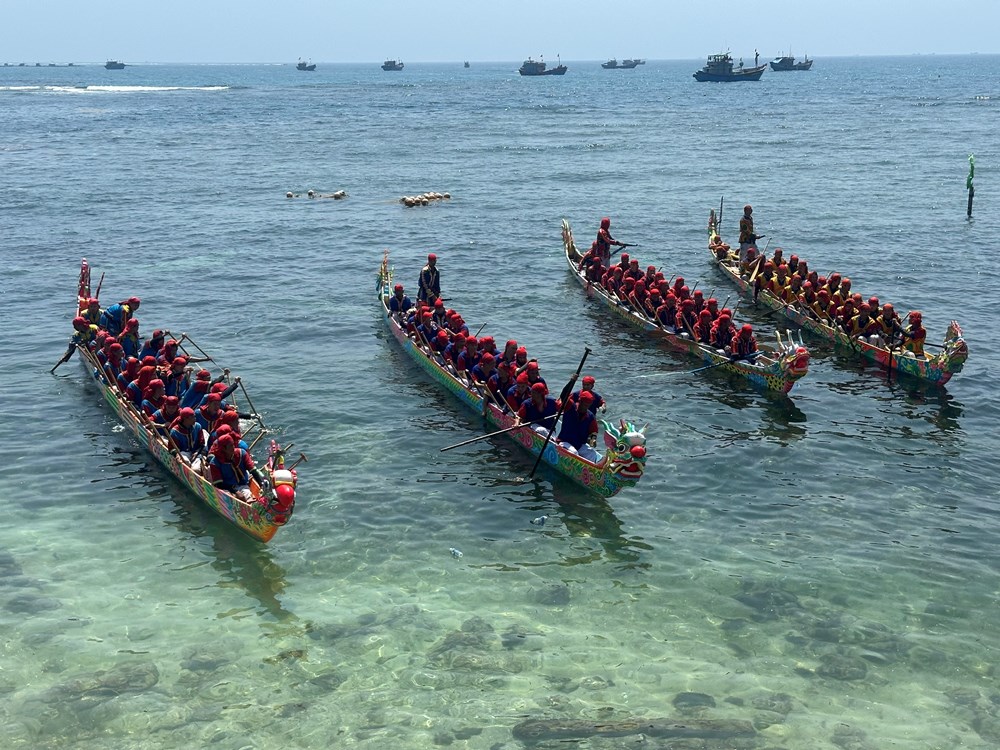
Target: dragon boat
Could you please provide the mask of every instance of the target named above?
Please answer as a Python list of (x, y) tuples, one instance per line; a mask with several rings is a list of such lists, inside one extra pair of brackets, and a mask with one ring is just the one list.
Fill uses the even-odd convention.
[[(285, 453), (291, 445), (282, 448), (275, 439), (270, 441), (266, 463), (262, 468), (271, 486), (265, 490), (250, 476), (251, 502), (214, 486), (209, 478), (194, 469), (180, 454), (173, 442), (153, 429), (147, 417), (127, 400), (116, 385), (109, 383), (96, 356), (84, 346), (77, 346), (82, 361), (99, 389), (107, 405), (144, 448), (175, 478), (210, 508), (229, 522), (256, 539), (267, 543), (293, 514), (297, 481), (296, 462), (290, 466), (285, 466)], [(90, 267), (85, 257), (82, 261), (79, 280), (77, 315), (86, 309), (91, 293)], [(250, 443), (251, 449), (263, 436), (265, 432), (260, 415), (254, 414), (257, 437)], [(243, 435), (244, 439), (250, 439), (251, 426)], [(300, 454), (300, 461), (306, 457)], [(184, 351), (182, 341), (180, 351)]]
[[(546, 437), (528, 426), (506, 432), (508, 437), (536, 457), (541, 453), (541, 460), (563, 475), (590, 491), (602, 497), (612, 497), (624, 488), (635, 486), (644, 474), (646, 459), (645, 426), (641, 428), (621, 418), (617, 423), (605, 420), (599, 420), (606, 452), (596, 463), (559, 446), (554, 438), (546, 443)], [(516, 424), (514, 415), (499, 408), (485, 390), (471, 384), (420, 342), (411, 337), (389, 309), (393, 275), (386, 252), (377, 277), (377, 301), (385, 325), (402, 348), (430, 377), (474, 412), (483, 415), (488, 426), (495, 430), (510, 429)]]
[(653, 334), (664, 341), (674, 350), (684, 352), (705, 362), (707, 367), (726, 371), (744, 378), (758, 388), (788, 393), (797, 381), (808, 373), (810, 353), (800, 340), (796, 341), (790, 332), (783, 341), (779, 332), (774, 333), (779, 347), (775, 349), (759, 345), (760, 353), (754, 362), (739, 360), (734, 361), (727, 355), (714, 348), (668, 330), (654, 320), (636, 311), (632, 306), (613, 296), (600, 285), (590, 282), (578, 267), (582, 256), (575, 243), (569, 221), (562, 220), (562, 235), (565, 255), (570, 271), (589, 296), (597, 299), (628, 324)]
[[(960, 325), (955, 319), (950, 322), (938, 354), (931, 356), (916, 356), (902, 349), (899, 344), (892, 346), (878, 345), (855, 338), (821, 320), (797, 304), (788, 304), (762, 289), (756, 302), (782, 315), (797, 326), (882, 367), (940, 385), (946, 384), (954, 374), (961, 371), (969, 353)], [(738, 288), (745, 297), (753, 299), (753, 276), (745, 277), (740, 274), (738, 255), (731, 251), (718, 252), (712, 245), (713, 237), (719, 237), (717, 217), (713, 208), (710, 212), (708, 225), (709, 251), (713, 262)]]

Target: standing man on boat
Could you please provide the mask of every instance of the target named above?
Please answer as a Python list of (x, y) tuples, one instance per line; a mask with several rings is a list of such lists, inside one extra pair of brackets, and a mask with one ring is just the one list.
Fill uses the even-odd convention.
[(752, 247), (756, 252), (756, 240), (761, 237), (755, 234), (754, 229), (754, 221), (752, 215), (752, 206), (748, 204), (744, 208), (744, 213), (740, 220), (739, 225), (740, 259), (741, 263), (745, 263), (747, 259), (747, 251)]
[[(610, 266), (610, 248), (612, 244), (619, 247), (625, 247), (628, 245), (614, 239), (610, 234), (610, 227), (611, 221), (609, 217), (605, 217), (601, 219), (596, 241), (596, 251), (597, 255), (601, 260), (603, 266)], [(623, 272), (628, 269), (623, 268)]]
[(440, 295), (440, 276), (436, 266), (437, 257), (433, 252), (427, 255), (427, 264), (422, 268), (419, 278), (418, 300), (426, 303), (431, 306)]

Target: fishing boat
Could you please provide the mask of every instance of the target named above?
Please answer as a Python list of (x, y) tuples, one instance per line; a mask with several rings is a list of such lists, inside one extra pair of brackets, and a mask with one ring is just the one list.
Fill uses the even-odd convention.
[[(961, 371), (969, 353), (960, 325), (955, 319), (950, 322), (938, 355), (918, 357), (902, 349), (900, 343), (893, 346), (877, 345), (855, 338), (817, 318), (802, 305), (785, 303), (765, 290), (760, 290), (756, 302), (783, 315), (792, 323), (844, 349), (855, 353), (858, 357), (875, 363), (891, 371), (895, 371), (940, 385), (947, 383), (953, 375)], [(726, 251), (719, 252), (712, 238), (719, 237), (717, 217), (713, 208), (710, 212), (708, 227), (709, 237), (709, 252), (713, 261), (729, 280), (737, 286), (742, 294), (752, 300), (754, 296), (754, 274), (741, 275), (738, 256)]]
[(787, 340), (782, 340), (780, 333), (776, 332), (778, 348), (774, 349), (760, 345), (760, 352), (754, 361), (736, 360), (714, 348), (668, 330), (655, 321), (636, 311), (632, 306), (613, 296), (600, 285), (590, 282), (578, 267), (583, 256), (576, 247), (569, 221), (562, 221), (562, 235), (565, 255), (569, 269), (575, 278), (584, 288), (588, 296), (597, 300), (630, 325), (653, 334), (668, 344), (674, 350), (684, 352), (703, 361), (707, 368), (724, 370), (744, 378), (757, 388), (788, 393), (797, 381), (808, 373), (810, 354), (800, 339), (796, 341), (792, 333), (787, 331)]
[(464, 64), (464, 68), (470, 68), (470, 64), (469, 61), (465, 61)]
[[(148, 419), (127, 400), (116, 385), (107, 380), (94, 353), (81, 346), (79, 350), (81, 359), (110, 409), (141, 445), (176, 479), (215, 512), (246, 533), (263, 542), (269, 541), (281, 526), (287, 523), (293, 513), (297, 480), (296, 463), (286, 468), (284, 456), (290, 445), (283, 448), (275, 440), (271, 440), (265, 465), (261, 468), (271, 486), (263, 488), (250, 476), (250, 489), (254, 499), (247, 501), (214, 486), (208, 478), (196, 470), (181, 456), (173, 442), (152, 428)], [(86, 310), (91, 293), (91, 270), (87, 260), (83, 258), (78, 285), (78, 311)], [(254, 414), (255, 424), (244, 431), (243, 438), (249, 442), (252, 429), (259, 432), (250, 445), (257, 443), (265, 433), (260, 415)], [(199, 353), (204, 353), (187, 337), (183, 337), (197, 349)], [(184, 352), (182, 340), (180, 351)], [(306, 457), (300, 454), (300, 461)]]
[(631, 69), (641, 65), (645, 65), (645, 60), (637, 58), (633, 59), (626, 59), (621, 62), (621, 67), (627, 69)]
[(732, 56), (727, 52), (708, 56), (706, 65), (692, 76), (699, 82), (759, 81), (767, 66), (766, 64), (753, 67), (743, 67), (742, 60), (738, 66), (734, 65)]
[(316, 70), (316, 64), (309, 62), (304, 61), (300, 59), (296, 65), (296, 69), (300, 71), (307, 71), (311, 72)]
[(565, 65), (561, 64), (561, 59), (557, 58), (559, 61), (556, 67), (552, 68), (548, 68), (546, 63), (543, 60), (535, 61), (530, 57), (524, 61), (518, 71), (523, 76), (563, 75), (564, 75), (568, 69)]
[(771, 70), (776, 72), (795, 71), (809, 71), (814, 61), (806, 55), (804, 60), (797, 62), (794, 56), (790, 55), (781, 55), (777, 57), (769, 63)]
[(105, 63), (104, 67), (109, 70), (118, 70), (126, 68), (126, 63), (116, 60), (109, 60)]
[[(542, 461), (589, 491), (603, 497), (614, 496), (624, 488), (635, 486), (643, 476), (646, 460), (645, 429), (623, 419), (615, 423), (601, 419), (600, 424), (606, 448), (604, 456), (594, 462), (563, 448), (553, 439), (547, 442), (545, 437), (528, 425), (505, 432), (507, 436), (534, 456), (540, 456)], [(417, 341), (406, 332), (389, 309), (393, 274), (386, 251), (379, 271), (377, 281), (377, 303), (385, 325), (402, 348), (425, 373), (475, 413), (482, 414), (492, 430), (505, 430), (515, 426), (515, 416), (499, 407), (486, 390), (472, 385), (430, 351), (424, 343)]]
[(392, 59), (384, 61), (380, 68), (384, 71), (400, 71), (404, 69), (404, 65), (403, 61), (391, 60)]
[(602, 69), (619, 69), (620, 67), (617, 59), (612, 59), (607, 61), (601, 64)]

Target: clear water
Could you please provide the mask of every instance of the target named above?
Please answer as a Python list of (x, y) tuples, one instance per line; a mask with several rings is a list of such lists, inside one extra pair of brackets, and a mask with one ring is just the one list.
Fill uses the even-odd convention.
[[(409, 65), (399, 74), (368, 66), (323, 66), (310, 75), (288, 66), (0, 68), (0, 167), (7, 193), (0, 219), (0, 297), (7, 334), (0, 339), (0, 480), (9, 513), (0, 548), (0, 748), (520, 747), (510, 730), (522, 720), (736, 719), (754, 722), (757, 748), (993, 748), (1000, 744), (996, 399), (993, 247), (1000, 232), (995, 207), (1000, 57), (820, 58), (810, 73), (766, 74), (760, 84), (697, 84), (690, 76), (701, 62), (655, 62), (628, 72), (576, 61), (564, 78), (521, 79), (511, 65)], [(563, 266), (558, 226), (567, 217), (583, 242), (607, 214), (619, 239), (640, 243), (635, 254), (723, 299), (732, 291), (706, 260), (704, 225), (723, 194), (727, 233), (747, 201), (772, 241), (822, 270), (849, 273), (857, 290), (923, 313), (933, 342), (954, 316), (964, 325), (972, 357), (945, 390), (897, 380), (813, 341), (813, 368), (787, 399), (764, 395), (717, 371), (683, 375), (698, 364), (671, 354), (588, 303)], [(46, 374), (64, 351), (80, 256), (105, 275), (104, 302), (140, 294), (142, 327), (185, 332), (245, 380), (268, 423), (306, 455), (295, 519), (265, 548), (205, 511), (114, 423), (76, 361)], [(481, 433), (479, 421), (417, 371), (382, 329), (373, 298), (375, 271), (387, 247), (400, 280), (413, 286), (425, 253), (438, 252), (445, 293), (473, 327), (526, 344), (551, 382), (564, 383), (587, 344), (595, 350), (587, 365), (613, 414), (648, 424), (648, 472), (638, 487), (601, 502), (546, 471), (524, 483), (533, 459), (502, 439), (443, 453), (438, 449)], [(967, 154), (977, 155), (975, 219), (965, 219)], [(399, 196), (449, 190), (452, 200), (405, 210)], [(345, 201), (285, 199), (284, 193), (347, 190)], [(764, 339), (784, 322), (741, 307)], [(706, 693), (716, 706), (693, 709), (681, 693)]]

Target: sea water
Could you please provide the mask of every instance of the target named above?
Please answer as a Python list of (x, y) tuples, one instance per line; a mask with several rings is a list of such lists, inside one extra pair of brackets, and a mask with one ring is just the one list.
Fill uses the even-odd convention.
[[(511, 730), (521, 721), (740, 720), (755, 728), (746, 748), (995, 748), (1000, 742), (996, 396), (996, 176), (1000, 57), (823, 58), (807, 73), (767, 73), (758, 84), (696, 84), (697, 61), (655, 62), (630, 71), (603, 71), (597, 62), (570, 62), (566, 77), (520, 78), (515, 63), (416, 65), (388, 74), (375, 65), (263, 66), (89, 66), (0, 69), (0, 263), (4, 334), (0, 339), (0, 479), (7, 519), (0, 543), (0, 748), (520, 748)], [(759, 233), (820, 271), (850, 275), (856, 290), (923, 313), (932, 344), (958, 318), (972, 350), (967, 366), (944, 389), (898, 378), (810, 337), (811, 369), (787, 397), (761, 393), (718, 370), (684, 374), (699, 365), (611, 317), (566, 273), (559, 224), (565, 217), (586, 249), (603, 215), (636, 257), (733, 306), (738, 296), (707, 259), (707, 214), (723, 200), (723, 233), (733, 242), (743, 203), (752, 203)], [(264, 547), (213, 515), (159, 467), (113, 419), (76, 358), (48, 374), (67, 346), (81, 256), (89, 259), (105, 305), (138, 294), (141, 329), (184, 333), (245, 381), (273, 436), (304, 453), (295, 517)], [(443, 453), (439, 449), (484, 433), (483, 422), (423, 375), (382, 328), (373, 282), (384, 253), (411, 294), (427, 252), (438, 253), (444, 294), (474, 330), (523, 343), (558, 391), (589, 345), (587, 366), (613, 417), (647, 425), (648, 470), (639, 485), (602, 501), (545, 468), (526, 482), (534, 458), (501, 437)], [(737, 313), (767, 343), (788, 324), (744, 302)], [(974, 219), (965, 218), (968, 154), (977, 155)], [(405, 209), (400, 196), (448, 190), (452, 199)], [(615, 740), (583, 739), (582, 748), (669, 741), (636, 735)], [(346, 200), (306, 199), (305, 190), (348, 192)]]

